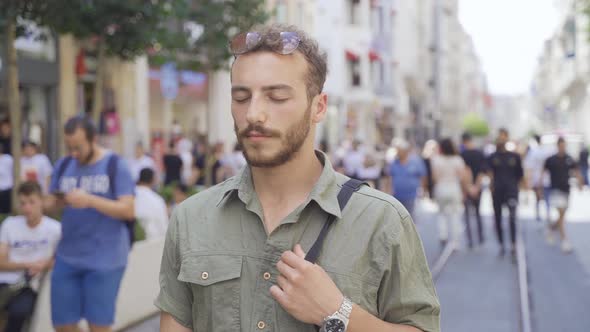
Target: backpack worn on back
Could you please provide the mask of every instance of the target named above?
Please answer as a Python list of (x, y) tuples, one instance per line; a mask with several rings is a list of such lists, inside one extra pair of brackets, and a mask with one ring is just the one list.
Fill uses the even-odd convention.
[[(115, 179), (117, 172), (117, 165), (119, 158), (116, 154), (112, 153), (109, 157), (107, 168), (107, 175), (109, 179), (109, 184), (111, 193), (115, 196), (116, 194), (116, 183)], [(124, 220), (122, 221), (125, 225), (129, 233), (130, 246), (132, 246), (135, 241), (135, 224), (136, 222), (134, 218), (133, 220)], [(64, 158), (56, 174), (57, 181), (59, 182), (65, 171), (73, 159), (71, 156), (69, 156)]]

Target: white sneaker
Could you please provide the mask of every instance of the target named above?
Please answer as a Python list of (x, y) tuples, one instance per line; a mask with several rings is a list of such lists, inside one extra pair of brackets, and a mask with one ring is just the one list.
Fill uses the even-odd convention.
[(555, 239), (553, 233), (554, 232), (550, 229), (547, 229), (546, 232), (546, 240), (548, 244), (552, 246), (553, 245), (555, 244)]
[(561, 244), (561, 249), (563, 253), (568, 253), (572, 252), (573, 249), (571, 243), (567, 240), (563, 240)]

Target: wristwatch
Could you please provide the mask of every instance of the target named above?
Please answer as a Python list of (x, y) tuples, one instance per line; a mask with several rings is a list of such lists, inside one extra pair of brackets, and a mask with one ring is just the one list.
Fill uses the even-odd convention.
[(349, 298), (345, 297), (338, 311), (331, 315), (325, 318), (323, 323), (320, 329), (320, 332), (345, 332), (347, 328), (349, 322), (349, 318), (352, 311), (353, 305), (352, 301)]

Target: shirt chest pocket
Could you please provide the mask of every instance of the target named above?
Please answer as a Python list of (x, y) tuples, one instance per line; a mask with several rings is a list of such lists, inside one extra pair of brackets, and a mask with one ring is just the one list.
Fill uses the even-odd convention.
[(182, 259), (178, 280), (189, 284), (193, 294), (193, 306), (192, 310), (193, 320), (193, 326), (196, 331), (240, 331), (240, 282), (242, 270), (242, 256), (230, 255), (188, 255)]

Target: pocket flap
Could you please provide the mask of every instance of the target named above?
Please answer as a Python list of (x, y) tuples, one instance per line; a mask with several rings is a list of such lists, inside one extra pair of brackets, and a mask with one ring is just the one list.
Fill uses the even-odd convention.
[(234, 279), (241, 277), (242, 263), (242, 256), (232, 255), (208, 255), (200, 256), (197, 255), (185, 257), (182, 261), (178, 278), (179, 281), (192, 283), (203, 286), (208, 286), (220, 282)]

